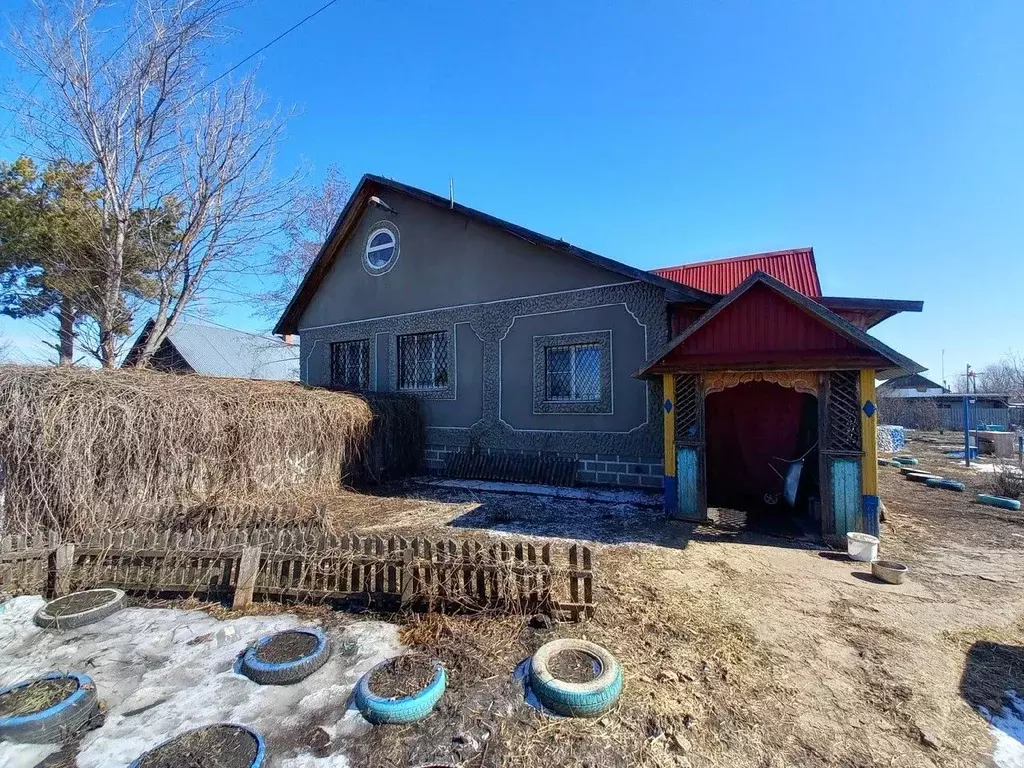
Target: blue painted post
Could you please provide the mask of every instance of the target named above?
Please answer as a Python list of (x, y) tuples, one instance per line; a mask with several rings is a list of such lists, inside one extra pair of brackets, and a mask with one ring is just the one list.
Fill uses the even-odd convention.
[(965, 395), (963, 400), (964, 414), (964, 442), (965, 460), (966, 466), (970, 467), (970, 419), (969, 396)]

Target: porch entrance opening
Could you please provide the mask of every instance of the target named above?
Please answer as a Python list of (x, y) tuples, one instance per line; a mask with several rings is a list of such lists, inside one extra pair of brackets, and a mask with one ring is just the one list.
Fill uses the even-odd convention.
[[(811, 505), (819, 499), (818, 466), (818, 402), (815, 396), (773, 383), (756, 381), (744, 383), (707, 395), (705, 402), (706, 468), (708, 506), (720, 509), (720, 522), (738, 524), (753, 529), (792, 535), (814, 532), (819, 525), (812, 520)], [(786, 480), (792, 464), (802, 458), (799, 482), (791, 484), (787, 494)]]

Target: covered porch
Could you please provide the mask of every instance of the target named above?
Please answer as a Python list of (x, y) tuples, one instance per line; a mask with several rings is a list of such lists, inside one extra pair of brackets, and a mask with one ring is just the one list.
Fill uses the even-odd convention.
[(684, 329), (646, 364), (638, 376), (661, 379), (663, 393), (665, 512), (673, 518), (700, 521), (730, 522), (778, 533), (819, 535), (828, 539), (856, 531), (878, 534), (875, 380), (894, 370), (920, 370), (919, 366), (824, 307), (762, 273), (756, 273)]

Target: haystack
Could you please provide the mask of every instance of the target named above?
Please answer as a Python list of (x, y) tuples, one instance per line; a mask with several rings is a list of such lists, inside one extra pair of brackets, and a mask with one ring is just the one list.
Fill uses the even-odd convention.
[(99, 526), (114, 528), (146, 522), (158, 523), (162, 509), (219, 504), (234, 498), (269, 498), (286, 491), (327, 492), (359, 479), (375, 479), (413, 469), (422, 453), (422, 427), (416, 402), (397, 396), (376, 395), (370, 400), (353, 394), (308, 388), (288, 382), (263, 382), (147, 372), (0, 366), (0, 468), (4, 475), (5, 498), (0, 530), (15, 533), (39, 527), (77, 535)]

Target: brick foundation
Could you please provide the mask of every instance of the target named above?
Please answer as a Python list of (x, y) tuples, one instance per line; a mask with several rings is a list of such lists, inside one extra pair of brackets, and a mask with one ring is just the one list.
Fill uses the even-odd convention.
[[(663, 485), (664, 464), (661, 457), (642, 457), (622, 455), (557, 452), (553, 455), (578, 460), (577, 484), (653, 489), (661, 489)], [(449, 454), (463, 452), (464, 449), (433, 444), (426, 446), (424, 466), (431, 473), (442, 473)], [(550, 452), (494, 449), (479, 449), (489, 455), (551, 455)]]

